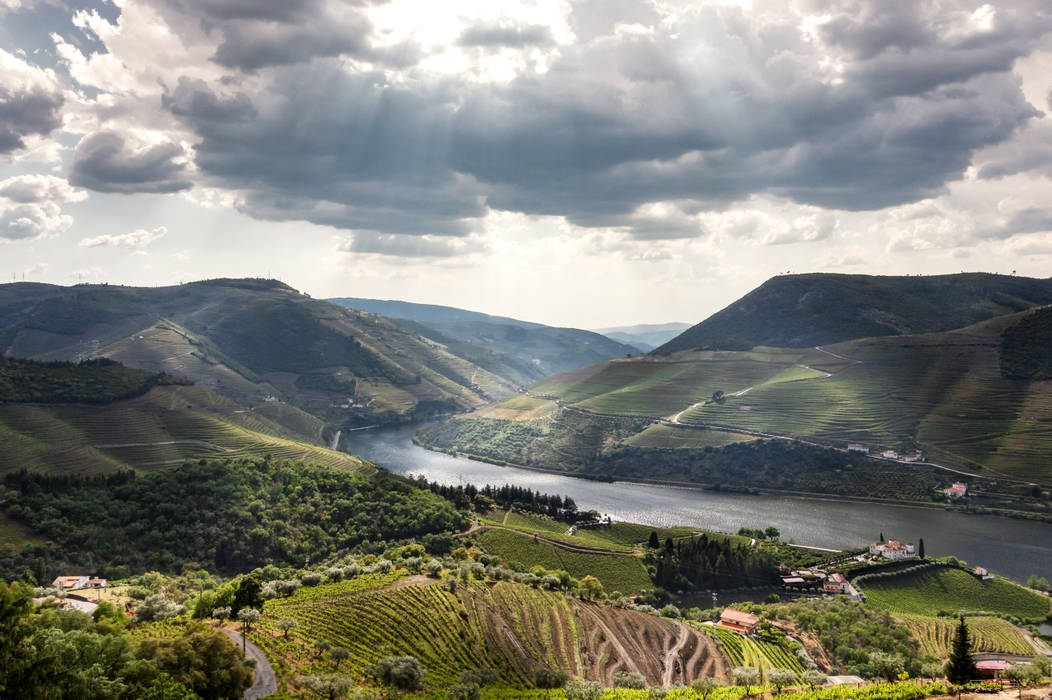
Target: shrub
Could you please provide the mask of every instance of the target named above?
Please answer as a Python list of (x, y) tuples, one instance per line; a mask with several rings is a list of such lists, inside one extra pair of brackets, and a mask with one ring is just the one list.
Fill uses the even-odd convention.
[(620, 671), (614, 674), (613, 681), (614, 688), (639, 689), (645, 689), (647, 686), (646, 680), (642, 675), (624, 671)]

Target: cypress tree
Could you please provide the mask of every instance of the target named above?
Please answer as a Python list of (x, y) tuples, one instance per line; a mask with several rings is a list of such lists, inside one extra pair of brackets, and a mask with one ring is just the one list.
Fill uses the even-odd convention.
[(952, 682), (958, 684), (967, 682), (975, 678), (977, 670), (975, 662), (972, 656), (968, 629), (962, 614), (946, 669), (947, 678)]
[(658, 549), (660, 546), (659, 538), (656, 531), (651, 531), (648, 543), (648, 547), (652, 549)]
[(920, 538), (917, 552), (920, 559), (925, 559), (925, 551), (924, 542), (923, 538)]

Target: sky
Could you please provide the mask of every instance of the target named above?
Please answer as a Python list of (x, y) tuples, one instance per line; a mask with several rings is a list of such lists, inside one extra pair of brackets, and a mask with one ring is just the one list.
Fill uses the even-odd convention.
[(357, 296), (444, 304), (557, 325), (588, 328), (673, 321), (697, 322), (778, 273), (821, 272), (897, 275), (983, 271), (1048, 278), (1052, 266), (1052, 8), (1046, 0), (983, 3), (960, 0), (772, 0), (696, 2), (653, 0), (386, 0), (0, 0), (0, 281), (161, 285), (215, 277), (274, 277), (316, 297)]

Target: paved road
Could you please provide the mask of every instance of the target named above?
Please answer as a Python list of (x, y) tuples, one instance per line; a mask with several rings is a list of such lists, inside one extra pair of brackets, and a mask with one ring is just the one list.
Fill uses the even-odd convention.
[[(247, 641), (246, 648), (247, 656), (255, 660), (254, 684), (244, 692), (244, 700), (253, 700), (267, 697), (276, 693), (278, 689), (275, 673), (263, 651), (251, 641)], [(240, 649), (243, 641), (242, 635), (232, 630), (221, 628), (223, 632), (235, 642)]]

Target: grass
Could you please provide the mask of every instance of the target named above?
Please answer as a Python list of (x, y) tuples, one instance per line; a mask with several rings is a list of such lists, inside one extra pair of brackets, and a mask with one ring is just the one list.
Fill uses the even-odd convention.
[[(969, 616), (967, 622), (973, 651), (1028, 655), (1034, 654), (1034, 650), (1017, 627), (1000, 618), (989, 616)], [(948, 658), (956, 632), (958, 623), (956, 619), (948, 618), (936, 618), (918, 615), (899, 613), (895, 615), (905, 624), (919, 644), (922, 653), (944, 659)]]
[(564, 570), (579, 579), (587, 575), (595, 576), (600, 581), (607, 592), (617, 591), (629, 593), (653, 587), (640, 558), (628, 555), (588, 553), (569, 551), (542, 541), (535, 541), (530, 534), (505, 530), (489, 530), (478, 534), (477, 540), (484, 550), (509, 562), (526, 567), (539, 566), (552, 570)]
[(984, 612), (1030, 620), (1042, 620), (1051, 613), (1049, 597), (1034, 592), (1000, 577), (982, 581), (962, 570), (947, 568), (932, 568), (885, 578), (873, 578), (858, 583), (870, 605), (897, 613), (934, 616), (941, 612), (955, 614), (959, 611), (972, 612)]
[(652, 424), (642, 431), (624, 440), (624, 444), (632, 446), (648, 448), (699, 449), (710, 447), (716, 448), (739, 442), (748, 442), (757, 438), (739, 433), (710, 430), (678, 428), (663, 424)]

